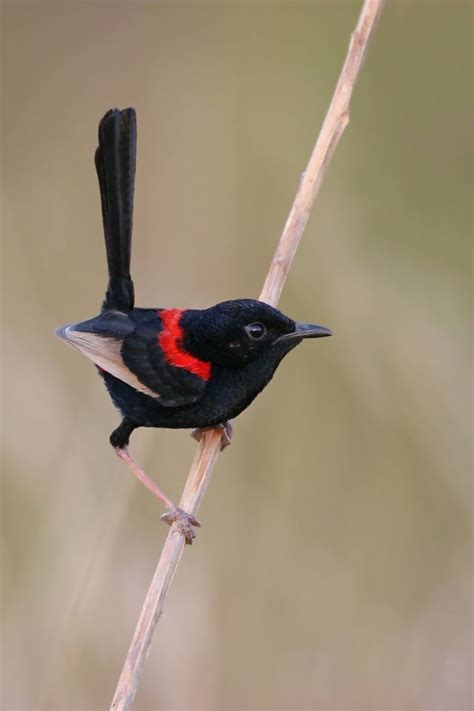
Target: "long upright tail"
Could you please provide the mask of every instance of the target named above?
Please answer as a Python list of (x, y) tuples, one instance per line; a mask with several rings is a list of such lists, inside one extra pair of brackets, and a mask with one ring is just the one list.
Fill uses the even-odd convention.
[(113, 109), (107, 112), (99, 124), (99, 145), (95, 154), (95, 163), (100, 187), (102, 211), (109, 276), (109, 282), (102, 308), (127, 312), (134, 307), (134, 288), (130, 273), (131, 246), (136, 155), (136, 113), (132, 107), (123, 110)]

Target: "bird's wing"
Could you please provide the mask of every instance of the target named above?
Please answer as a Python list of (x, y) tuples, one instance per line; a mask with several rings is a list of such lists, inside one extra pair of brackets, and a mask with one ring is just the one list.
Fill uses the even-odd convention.
[[(194, 402), (200, 398), (205, 388), (210, 375), (210, 367), (196, 368), (195, 364), (197, 359), (185, 354), (179, 343), (174, 340), (173, 335), (164, 329), (161, 319), (155, 318), (137, 325), (133, 331), (123, 340), (122, 353), (124, 363), (138, 378), (142, 383), (153, 391), (159, 393), (159, 403), (169, 407), (185, 405)], [(199, 361), (202, 366), (209, 366)]]
[(142, 314), (138, 323), (133, 321), (126, 314), (106, 312), (96, 318), (76, 324), (72, 324), (59, 330), (58, 335), (78, 349), (100, 368), (126, 383), (135, 389), (154, 398), (163, 406), (174, 407), (189, 404), (199, 399), (205, 388), (210, 375), (210, 365), (198, 361), (202, 367), (196, 369), (193, 356), (185, 358), (179, 344), (167, 338), (168, 334), (163, 328), (162, 320), (156, 312), (149, 318)]

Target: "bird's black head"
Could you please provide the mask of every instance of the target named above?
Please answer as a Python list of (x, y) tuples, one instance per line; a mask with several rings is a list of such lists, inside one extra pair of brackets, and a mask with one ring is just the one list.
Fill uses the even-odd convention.
[(204, 310), (190, 310), (184, 312), (181, 321), (184, 333), (184, 345), (186, 350), (201, 359), (217, 365), (232, 367), (239, 367), (263, 357), (272, 359), (277, 363), (304, 338), (317, 338), (331, 335), (331, 330), (322, 326), (296, 322), (275, 308), (263, 302), (250, 299), (242, 299), (223, 302)]

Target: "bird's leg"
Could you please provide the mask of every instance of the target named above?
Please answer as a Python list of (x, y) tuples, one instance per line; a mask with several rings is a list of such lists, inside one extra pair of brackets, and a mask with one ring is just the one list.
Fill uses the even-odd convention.
[(199, 442), (205, 432), (214, 429), (218, 429), (221, 433), (221, 451), (231, 444), (233, 432), (233, 426), (231, 420), (224, 421), (225, 422), (215, 426), (210, 427), (198, 428), (192, 430), (191, 435), (194, 439)]
[(130, 453), (127, 447), (122, 448), (116, 448), (116, 452), (120, 459), (124, 461), (134, 475), (140, 480), (142, 484), (162, 502), (166, 508), (173, 509), (177, 507), (174, 504), (149, 476), (144, 471)]
[(111, 442), (117, 454), (126, 464), (132, 473), (140, 480), (143, 485), (161, 501), (168, 510), (166, 513), (161, 516), (161, 520), (170, 525), (176, 522), (180, 531), (184, 536), (187, 544), (191, 544), (196, 535), (193, 526), (200, 527), (200, 522), (196, 518), (174, 504), (149, 476), (143, 470), (130, 453), (127, 446), (129, 436), (134, 427), (125, 421), (111, 434)]
[(118, 448), (114, 448), (120, 459), (125, 462), (132, 473), (140, 480), (143, 485), (161, 501), (168, 510), (166, 513), (161, 516), (161, 520), (171, 526), (175, 521), (178, 525), (178, 528), (185, 537), (186, 543), (191, 544), (196, 535), (193, 526), (200, 527), (200, 521), (174, 504), (169, 498), (145, 472), (135, 460), (126, 447)]

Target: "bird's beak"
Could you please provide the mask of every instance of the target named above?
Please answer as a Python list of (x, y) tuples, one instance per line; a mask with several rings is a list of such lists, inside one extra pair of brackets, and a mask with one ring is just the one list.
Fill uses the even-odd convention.
[(281, 336), (274, 342), (275, 344), (284, 341), (292, 339), (319, 338), (333, 335), (332, 332), (329, 328), (321, 325), (302, 323), (295, 323), (295, 331)]

